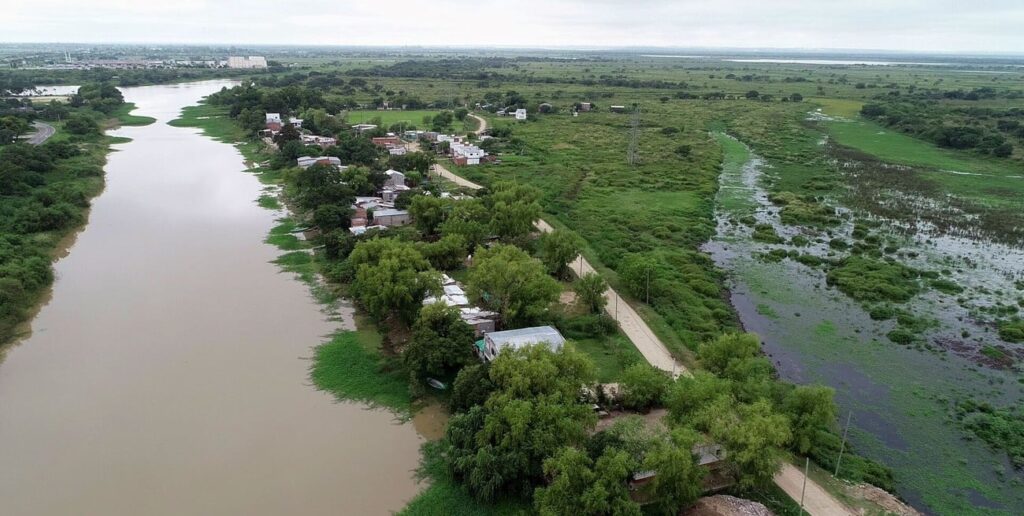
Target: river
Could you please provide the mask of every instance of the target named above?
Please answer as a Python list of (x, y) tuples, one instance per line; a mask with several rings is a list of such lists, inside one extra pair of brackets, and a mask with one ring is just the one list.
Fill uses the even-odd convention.
[(106, 167), (107, 189), (95, 199), (87, 227), (79, 234), (68, 256), (57, 262), (52, 297), (33, 321), (31, 336), (7, 349), (0, 370), (0, 513), (12, 515), (70, 515), (380, 514), (399, 509), (419, 491), (413, 475), (422, 438), (388, 412), (337, 401), (312, 387), (308, 372), (314, 347), (337, 328), (311, 297), (307, 287), (270, 263), (279, 251), (262, 241), (280, 214), (256, 206), (262, 187), (254, 175), (244, 173), (243, 156), (232, 146), (206, 138), (194, 129), (167, 126), (184, 107), (232, 82), (208, 81), (198, 83), (124, 88), (125, 99), (138, 105), (135, 114), (156, 117), (154, 124), (111, 131), (133, 141), (116, 145)]

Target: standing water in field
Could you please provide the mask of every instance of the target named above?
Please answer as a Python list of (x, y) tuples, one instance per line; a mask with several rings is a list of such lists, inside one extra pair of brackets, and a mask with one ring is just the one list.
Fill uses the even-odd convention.
[(245, 173), (241, 154), (232, 146), (203, 137), (197, 130), (167, 126), (183, 109), (232, 82), (212, 81), (202, 83), (126, 88), (125, 99), (138, 105), (136, 114), (156, 117), (156, 124), (112, 131), (133, 141), (116, 146), (106, 167), (107, 189), (95, 199), (89, 221), (68, 256), (57, 263), (52, 299), (32, 322), (32, 336), (7, 349), (0, 371), (0, 513), (14, 515), (67, 515), (380, 514), (399, 509), (418, 491), (413, 476), (421, 440), (410, 424), (399, 424), (391, 413), (340, 402), (309, 384), (311, 348), (337, 329), (309, 294), (307, 287), (272, 264), (279, 251), (263, 241), (276, 215), (255, 205), (262, 188), (255, 176)]
[[(970, 397), (1005, 407), (1022, 403), (1022, 389), (1015, 371), (981, 367), (973, 357), (940, 350), (932, 352), (895, 344), (886, 337), (896, 321), (874, 321), (864, 307), (829, 285), (814, 257), (826, 260), (833, 256), (828, 238), (780, 222), (779, 207), (771, 203), (761, 180), (768, 166), (737, 139), (716, 133), (726, 155), (716, 200), (717, 234), (704, 248), (730, 277), (731, 300), (745, 329), (761, 336), (765, 350), (784, 379), (798, 383), (818, 383), (833, 386), (843, 419), (852, 410), (851, 441), (858, 452), (893, 468), (899, 493), (920, 509), (941, 514), (1024, 514), (1024, 492), (1019, 474), (1001, 452), (995, 452), (959, 426), (949, 413), (953, 401)], [(848, 219), (832, 229), (834, 235), (848, 234), (855, 225)], [(928, 309), (935, 296), (928, 294), (911, 304)], [(959, 309), (955, 303), (946, 303), (951, 311)]]

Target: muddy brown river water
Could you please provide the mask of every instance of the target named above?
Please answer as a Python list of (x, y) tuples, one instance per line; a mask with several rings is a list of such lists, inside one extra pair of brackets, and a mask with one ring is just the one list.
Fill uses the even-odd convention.
[(308, 374), (313, 347), (336, 328), (310, 296), (307, 288), (271, 263), (279, 251), (263, 242), (277, 215), (254, 204), (262, 189), (256, 177), (245, 173), (241, 155), (232, 146), (205, 138), (196, 130), (165, 125), (184, 107), (231, 83), (211, 81), (201, 83), (125, 88), (125, 99), (138, 105), (137, 114), (158, 118), (153, 125), (118, 129), (111, 134), (133, 138), (109, 156), (106, 190), (96, 199), (87, 224), (66, 257), (58, 262), (52, 298), (32, 322), (32, 336), (7, 349), (0, 367), (0, 513), (8, 515), (180, 515), (381, 514), (400, 509), (419, 489), (412, 477), (421, 440), (411, 424), (400, 424), (392, 414), (334, 400), (311, 385)]

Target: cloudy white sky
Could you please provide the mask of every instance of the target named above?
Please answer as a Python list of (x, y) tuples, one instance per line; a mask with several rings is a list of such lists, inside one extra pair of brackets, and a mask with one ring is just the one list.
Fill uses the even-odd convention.
[(3, 0), (0, 9), (0, 42), (177, 43), (475, 46), (601, 46), (832, 48), (943, 51), (1024, 52), (1024, 0), (454, 0)]

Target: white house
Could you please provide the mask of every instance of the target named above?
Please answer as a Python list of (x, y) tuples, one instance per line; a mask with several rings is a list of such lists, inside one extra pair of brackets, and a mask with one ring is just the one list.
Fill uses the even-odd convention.
[(265, 56), (229, 56), (225, 65), (229, 68), (250, 69), (268, 68), (268, 65)]
[(399, 156), (404, 155), (408, 152), (405, 146), (391, 146), (387, 148), (390, 156)]
[(477, 351), (481, 359), (488, 362), (493, 360), (500, 352), (506, 349), (519, 349), (531, 345), (543, 343), (554, 351), (560, 350), (566, 341), (556, 328), (549, 326), (527, 328), (487, 333), (484, 338), (476, 343)]
[(373, 124), (356, 124), (351, 126), (352, 129), (359, 133), (370, 131), (377, 129), (377, 125)]
[(292, 117), (290, 118), (289, 119), (289, 123), (293, 125), (295, 128), (300, 129), (302, 128), (303, 119), (301, 119)]
[(516, 120), (526, 120), (527, 118), (527, 111), (528, 110), (520, 108), (522, 109), (518, 109), (514, 112)]
[(478, 165), (481, 159), (486, 156), (486, 152), (482, 149), (474, 145), (457, 141), (451, 141), (450, 147), (455, 163), (459, 165)]
[(280, 113), (266, 113), (265, 116), (266, 118), (265, 123), (269, 124), (272, 123), (280, 124), (282, 121)]

